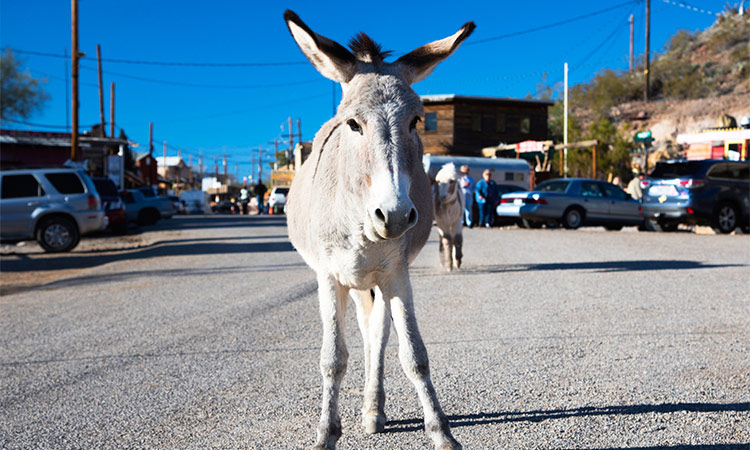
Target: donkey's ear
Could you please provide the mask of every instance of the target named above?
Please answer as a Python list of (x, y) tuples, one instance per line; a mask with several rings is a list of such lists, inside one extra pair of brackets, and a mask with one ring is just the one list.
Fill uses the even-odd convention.
[(437, 65), (453, 53), (458, 47), (473, 31), (476, 27), (474, 22), (467, 22), (458, 32), (451, 36), (425, 45), (399, 58), (395, 63), (402, 65), (402, 74), (410, 84), (418, 82), (428, 76)]
[(355, 57), (345, 48), (336, 42), (314, 32), (291, 10), (286, 10), (283, 16), (294, 39), (306, 57), (323, 76), (335, 81), (345, 83), (351, 80), (355, 73), (356, 65)]

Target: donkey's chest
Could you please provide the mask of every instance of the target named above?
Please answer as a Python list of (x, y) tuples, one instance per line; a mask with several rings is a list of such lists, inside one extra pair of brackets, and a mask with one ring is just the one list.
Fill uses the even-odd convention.
[(356, 289), (369, 289), (378, 284), (385, 277), (392, 273), (402, 262), (403, 258), (398, 247), (387, 245), (356, 249), (328, 248), (324, 259), (326, 270), (330, 273), (344, 286)]

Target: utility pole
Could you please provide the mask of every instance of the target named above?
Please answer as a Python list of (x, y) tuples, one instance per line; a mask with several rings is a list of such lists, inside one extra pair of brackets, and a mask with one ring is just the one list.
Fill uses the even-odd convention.
[(568, 170), (567, 157), (568, 147), (567, 149), (568, 141), (568, 65), (567, 61), (564, 65), (564, 131), (563, 129), (564, 135), (563, 162), (563, 174), (567, 179)]
[(79, 58), (78, 45), (78, 0), (71, 0), (72, 42), (72, 119), (71, 142), (71, 153), (70, 157), (71, 161), (77, 161), (79, 158), (78, 143), (78, 87), (79, 67), (78, 62)]
[(199, 155), (199, 178), (201, 183), (202, 183), (203, 177), (203, 157)]
[(149, 156), (153, 158), (153, 122), (149, 122)]
[(332, 116), (336, 116), (336, 82), (332, 80)]
[(111, 81), (110, 98), (111, 96), (110, 105), (110, 137), (115, 138), (115, 83)]
[(70, 130), (70, 92), (71, 92), (69, 88), (70, 84), (69, 79), (70, 73), (68, 67), (68, 60), (67, 47), (64, 51), (64, 57), (65, 67), (64, 71), (65, 81), (65, 91), (66, 95), (65, 98), (66, 106), (65, 104), (66, 116), (66, 131)]
[(644, 101), (647, 102), (649, 101), (649, 97), (650, 57), (649, 53), (650, 45), (650, 0), (646, 0), (645, 23), (645, 78)]
[(189, 161), (188, 165), (189, 171), (189, 178), (191, 187), (191, 189), (194, 182), (194, 177), (192, 163), (192, 154), (189, 154), (188, 157)]
[(294, 141), (293, 126), (291, 115), (288, 120), (289, 126), (289, 149), (286, 160), (288, 166), (289, 165), (291, 164), (291, 156), (293, 152)]
[(259, 147), (258, 152), (258, 183), (262, 183), (262, 155), (263, 149)]
[[(297, 119), (298, 140), (298, 143), (301, 147), (302, 143), (302, 138), (301, 123), (301, 119)], [(296, 158), (293, 151), (292, 156), (292, 160), (293, 168), (297, 169), (296, 168)]]
[(106, 137), (105, 122), (104, 108), (103, 89), (102, 70), (101, 57), (101, 48), (99, 44), (97, 44), (97, 61), (98, 83), (99, 100), (100, 118), (100, 131), (99, 135), (103, 138)]
[(630, 35), (629, 58), (629, 72), (632, 73), (633, 69), (633, 65), (634, 43), (634, 16), (632, 13), (629, 18), (630, 31)]
[(163, 169), (164, 171), (163, 176), (165, 180), (167, 177), (167, 170), (168, 166), (167, 161), (167, 141), (163, 141)]
[(227, 156), (225, 153), (223, 156), (223, 167), (224, 183), (227, 185), (229, 185), (228, 179), (227, 166)]

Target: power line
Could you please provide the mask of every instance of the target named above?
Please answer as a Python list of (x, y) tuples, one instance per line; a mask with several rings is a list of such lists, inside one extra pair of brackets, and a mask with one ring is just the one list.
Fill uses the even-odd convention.
[[(260, 89), (278, 87), (284, 87), (298, 85), (309, 84), (323, 80), (319, 78), (296, 82), (280, 83), (259, 84), (251, 85), (226, 85), (204, 84), (155, 79), (130, 75), (111, 71), (103, 71), (104, 74), (112, 75), (120, 77), (146, 82), (186, 87), (205, 88), (232, 89)], [(98, 69), (84, 65), (79, 66), (87, 70), (96, 71)]]
[[(69, 126), (55, 125), (41, 124), (23, 121), (6, 118), (3, 118), (2, 121), (5, 121), (24, 125), (38, 127), (42, 128), (57, 129), (67, 129), (71, 128)], [(95, 125), (79, 125), (79, 129), (84, 129), (91, 128)]]
[(669, 0), (661, 0), (665, 3), (674, 6), (680, 7), (688, 10), (694, 12), (702, 13), (714, 16), (716, 14), (709, 10), (704, 9), (695, 7), (690, 5), (683, 1), (677, 2)]
[(637, 2), (637, 0), (630, 0), (607, 8), (582, 15), (560, 21), (531, 28), (483, 39), (470, 41), (463, 44), (464, 46), (475, 45), (498, 40), (504, 39), (547, 29), (568, 24), (611, 11)]
[[(224, 68), (233, 67), (270, 67), (279, 66), (302, 65), (310, 64), (306, 61), (270, 62), (220, 62), (216, 63), (200, 62), (153, 61), (107, 58), (102, 58), (102, 62), (129, 64), (167, 66), (173, 66), (210, 67)], [(47, 57), (62, 58), (69, 58), (68, 56), (52, 53), (18, 49), (10, 49), (17, 53), (24, 54)]]

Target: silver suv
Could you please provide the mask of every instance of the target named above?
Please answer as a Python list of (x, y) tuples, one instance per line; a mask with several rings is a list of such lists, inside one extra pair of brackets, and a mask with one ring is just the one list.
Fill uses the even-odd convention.
[(66, 252), (72, 250), (79, 242), (80, 236), (106, 228), (108, 221), (99, 196), (91, 179), (81, 169), (67, 168), (42, 168), (38, 169), (17, 169), (0, 171), (0, 239), (4, 241), (16, 241), (36, 239), (46, 252)]

